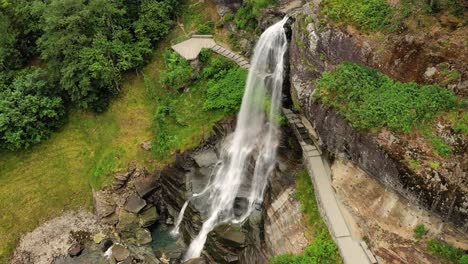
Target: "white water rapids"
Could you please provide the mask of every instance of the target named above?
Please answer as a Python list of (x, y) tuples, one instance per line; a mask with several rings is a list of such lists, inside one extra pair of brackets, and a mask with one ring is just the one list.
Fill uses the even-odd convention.
[[(241, 106), (237, 120), (237, 126), (230, 139), (225, 141), (220, 159), (209, 182), (203, 191), (192, 196), (184, 205), (177, 220), (173, 233), (177, 234), (186, 208), (190, 199), (201, 198), (206, 199), (209, 205), (208, 216), (196, 238), (191, 243), (185, 255), (184, 260), (200, 256), (207, 238), (208, 233), (221, 223), (241, 223), (247, 218), (255, 207), (263, 202), (263, 198), (268, 179), (275, 167), (276, 161), (276, 151), (279, 140), (279, 131), (278, 126), (284, 74), (284, 57), (287, 50), (287, 40), (284, 25), (289, 18), (285, 17), (279, 22), (268, 28), (261, 36), (255, 48), (251, 63)], [(248, 205), (244, 213), (240, 216), (235, 216), (233, 209), (236, 197), (242, 197), (248, 201)], [(248, 192), (240, 193), (240, 186), (249, 186)]]

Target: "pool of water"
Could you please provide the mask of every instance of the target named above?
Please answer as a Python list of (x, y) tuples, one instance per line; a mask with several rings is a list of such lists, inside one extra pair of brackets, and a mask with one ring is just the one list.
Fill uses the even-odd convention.
[(161, 224), (159, 224), (154, 227), (151, 230), (153, 241), (151, 242), (151, 246), (153, 250), (156, 254), (160, 256), (164, 253), (168, 258), (172, 259), (176, 259), (180, 257), (185, 251), (185, 247), (181, 241), (176, 237), (171, 234), (170, 233), (173, 227)]

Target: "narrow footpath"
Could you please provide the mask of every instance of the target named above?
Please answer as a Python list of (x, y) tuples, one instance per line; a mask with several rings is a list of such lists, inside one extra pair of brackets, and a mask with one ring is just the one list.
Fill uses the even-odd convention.
[[(340, 209), (332, 187), (330, 171), (327, 171), (324, 163), (322, 159), (322, 154), (316, 140), (310, 136), (311, 134), (304, 125), (299, 116), (295, 114), (289, 109), (282, 109), (288, 120), (288, 121), (300, 143), (303, 153), (304, 162), (314, 185), (317, 202), (319, 206), (321, 214), (333, 238), (336, 242), (345, 264), (375, 264), (377, 261), (365, 242), (352, 239), (350, 230)], [(190, 39), (184, 41), (173, 46), (172, 49), (189, 61), (196, 59), (203, 48), (207, 48), (233, 61), (241, 67), (247, 69), (251, 68), (248, 60), (242, 56), (224, 47), (217, 44), (213, 39), (211, 35), (192, 35)]]
[(345, 264), (375, 264), (377, 261), (365, 242), (359, 241), (353, 239), (347, 223), (340, 209), (331, 184), (331, 176), (329, 171), (327, 171), (321, 155), (322, 154), (317, 144), (317, 140), (310, 136), (308, 129), (304, 125), (299, 115), (295, 114), (290, 109), (282, 109), (287, 118), (289, 124), (293, 130), (302, 148), (304, 162), (314, 185), (317, 202), (319, 206), (321, 214), (333, 238), (336, 242)]

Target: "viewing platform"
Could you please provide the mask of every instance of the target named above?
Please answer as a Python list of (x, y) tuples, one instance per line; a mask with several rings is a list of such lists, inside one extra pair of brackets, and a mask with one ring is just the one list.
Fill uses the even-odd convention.
[(216, 43), (212, 35), (192, 35), (191, 38), (174, 45), (171, 48), (180, 55), (184, 58), (189, 61), (194, 60), (198, 57), (200, 53), (203, 48), (209, 49), (215, 52), (220, 55), (225, 57), (233, 61), (241, 67), (245, 69), (249, 69), (250, 65), (249, 60), (241, 55), (226, 48)]

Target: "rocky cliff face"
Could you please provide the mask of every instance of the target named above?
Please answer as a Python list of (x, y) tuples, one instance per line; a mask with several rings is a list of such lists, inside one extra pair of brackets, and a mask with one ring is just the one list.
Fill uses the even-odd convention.
[[(434, 59), (428, 59), (431, 55), (428, 51), (418, 47), (416, 38), (421, 36), (391, 36), (388, 41), (394, 40), (394, 44), (388, 47), (402, 52), (394, 52), (392, 56), (383, 56), (375, 50), (371, 41), (361, 34), (348, 30), (321, 23), (318, 16), (319, 0), (305, 5), (296, 16), (290, 50), (291, 77), (292, 97), (315, 128), (320, 139), (323, 149), (352, 161), (387, 186), (392, 188), (414, 203), (424, 206), (460, 227), (468, 228), (468, 183), (466, 179), (468, 168), (467, 144), (464, 138), (460, 141), (460, 153), (454, 155), (453, 161), (444, 161), (443, 169), (436, 170), (432, 169), (417, 171), (411, 169), (405, 159), (405, 154), (424, 160), (429, 156), (406, 136), (384, 130), (378, 133), (368, 133), (355, 130), (350, 124), (333, 109), (327, 107), (314, 100), (311, 94), (314, 88), (315, 81), (324, 71), (331, 70), (340, 62), (351, 61), (374, 67), (399, 80), (420, 80), (428, 82), (424, 77), (425, 69), (434, 63)], [(467, 94), (462, 80), (448, 87), (460, 95)], [(446, 58), (455, 67), (465, 67), (459, 61), (451, 57)], [(445, 58), (438, 53), (438, 62)], [(412, 68), (416, 60), (418, 67)]]
[[(304, 235), (305, 228), (300, 222), (302, 217), (299, 204), (294, 195), (294, 173), (300, 168), (299, 155), (290, 150), (299, 148), (290, 148), (288, 141), (284, 140), (280, 149), (280, 159), (278, 167), (274, 175), (271, 179), (263, 206), (254, 211), (243, 225), (229, 225), (217, 227), (208, 237), (203, 254), (208, 263), (266, 263), (270, 256), (286, 253), (300, 253), (308, 242)], [(198, 192), (205, 186), (219, 154), (220, 140), (226, 135), (233, 130), (233, 120), (219, 124), (216, 129), (217, 133), (205, 143), (193, 150), (176, 155), (174, 164), (164, 169), (161, 173), (162, 198), (167, 206), (168, 212), (175, 218), (191, 193)], [(181, 236), (187, 244), (197, 235), (206, 216), (206, 201), (194, 199), (187, 208), (180, 229)], [(242, 210), (242, 199), (235, 204), (236, 210)]]

